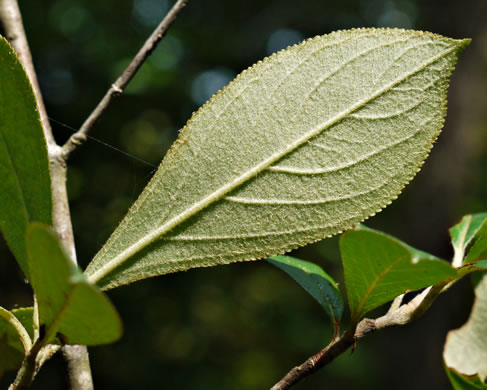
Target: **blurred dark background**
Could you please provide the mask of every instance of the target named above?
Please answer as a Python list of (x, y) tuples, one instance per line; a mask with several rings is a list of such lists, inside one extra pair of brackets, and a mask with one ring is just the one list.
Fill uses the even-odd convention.
[[(193, 111), (237, 74), (261, 58), (305, 38), (354, 27), (383, 26), (423, 29), (455, 38), (473, 38), (472, 44), (462, 55), (452, 79), (446, 126), (422, 171), (393, 204), (367, 222), (369, 226), (389, 232), (412, 245), (449, 260), (451, 253), (447, 229), (466, 213), (487, 211), (487, 4), (484, 0), (448, 1), (390, 0), (295, 1), (287, 0), (205, 1), (191, 0), (162, 43), (90, 135), (149, 163), (142, 163), (91, 139), (72, 156), (68, 183), (79, 264), (84, 268), (98, 251), (152, 175), (153, 170)], [(248, 390), (269, 388), (285, 373), (327, 344), (331, 335), (327, 319), (318, 304), (288, 277), (265, 262), (251, 262), (185, 272), (144, 281), (108, 292), (124, 319), (125, 335), (114, 345), (89, 348), (96, 389), (231, 389)], [(57, 141), (64, 141), (73, 132), (67, 127), (78, 128), (172, 4), (169, 0), (105, 0), (101, 1), (47, 0), (36, 2), (20, 0), (24, 22)], [(348, 352), (295, 389), (450, 389), (442, 365), (442, 347), (447, 331), (464, 323), (472, 301), (472, 291), (467, 279), (440, 298), (423, 318), (406, 327), (385, 330), (360, 341), (354, 353)], [(31, 305), (31, 294), (3, 240), (0, 244), (0, 306), (8, 307)], [(343, 278), (335, 238), (296, 251), (298, 256), (318, 263), (340, 282)], [(45, 364), (32, 389), (67, 389), (62, 361), (58, 356)], [(0, 387), (6, 388), (14, 373), (0, 381)]]

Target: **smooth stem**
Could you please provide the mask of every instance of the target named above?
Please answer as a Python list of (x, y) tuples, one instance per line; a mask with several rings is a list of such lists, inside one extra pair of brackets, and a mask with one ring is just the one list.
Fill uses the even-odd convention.
[[(33, 88), (37, 103), (44, 133), (48, 147), (52, 184), (53, 222), (53, 229), (59, 237), (74, 263), (76, 263), (75, 249), (66, 186), (66, 165), (63, 159), (59, 158), (61, 148), (55, 143), (39, 86), (24, 28), (20, 11), (17, 0), (0, 0), (0, 19), (6, 35), (16, 52), (27, 73)], [(75, 354), (66, 354), (69, 372), (78, 372), (70, 367), (85, 367), (84, 372), (80, 374), (83, 379), (70, 377), (72, 390), (93, 390), (88, 354), (86, 347), (82, 347), (84, 352)], [(18, 380), (12, 386), (22, 386), (26, 383), (30, 384), (36, 372), (35, 367), (35, 360), (38, 351), (32, 349), (18, 374)], [(66, 346), (67, 350), (73, 347)]]
[(6, 37), (16, 52), (29, 78), (36, 98), (44, 134), (48, 145), (55, 145), (55, 141), (52, 132), (37, 78), (23, 24), (21, 14), (17, 0), (0, 0), (0, 23), (2, 24)]
[(186, 6), (189, 0), (178, 0), (143, 45), (127, 67), (115, 82), (111, 86), (104, 96), (76, 133), (72, 135), (63, 147), (63, 159), (66, 161), (74, 150), (86, 140), (88, 134), (96, 123), (104, 113), (112, 102), (113, 98), (122, 94), (125, 89), (137, 72), (164, 37), (169, 29), (176, 19), (178, 15)]
[[(393, 303), (390, 310), (383, 316), (376, 319), (363, 318), (358, 324), (352, 323), (348, 330), (342, 334), (339, 338), (335, 339), (325, 348), (316, 354), (307, 359), (305, 362), (289, 371), (271, 390), (283, 390), (291, 387), (298, 383), (306, 377), (328, 364), (355, 344), (359, 339), (386, 327), (405, 325), (415, 320), (423, 314), (440, 294), (445, 291), (445, 287), (451, 284), (450, 280), (446, 280), (429, 287), (408, 303), (401, 306), (402, 296), (399, 296)], [(459, 275), (457, 280), (464, 275)]]

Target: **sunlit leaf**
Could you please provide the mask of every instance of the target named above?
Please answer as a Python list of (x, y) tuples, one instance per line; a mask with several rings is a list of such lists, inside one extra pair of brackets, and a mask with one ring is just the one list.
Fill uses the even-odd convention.
[(455, 370), (464, 375), (470, 376), (479, 375), (482, 380), (487, 379), (487, 278), (487, 274), (484, 274), (475, 286), (475, 300), (469, 320), (460, 328), (449, 332), (445, 346), (443, 356), (446, 366)]
[(1, 196), (0, 209), (0, 229), (22, 270), (28, 277), (25, 243), (25, 231), (29, 222), (38, 221), (50, 224), (52, 211), (51, 198), (51, 184), (46, 144), (32, 88), (27, 76), (14, 51), (4, 38), (0, 36), (0, 192)]
[(323, 308), (331, 320), (333, 328), (338, 325), (343, 311), (343, 300), (337, 285), (335, 281), (320, 267), (313, 263), (288, 256), (278, 256), (268, 259), (269, 262), (284, 271), (290, 276), (317, 301)]
[(342, 235), (340, 242), (340, 247), (345, 276), (345, 283), (353, 322), (358, 321), (369, 311), (393, 299), (404, 292), (417, 290), (447, 279), (457, 277), (456, 271), (446, 262), (432, 255), (413, 248), (397, 239), (383, 233), (361, 226), (361, 230), (350, 231)]
[(27, 229), (27, 253), (32, 285), (36, 297), (39, 310), (39, 321), (43, 330), (41, 336), (46, 338), (46, 343), (51, 341), (56, 337), (66, 344), (76, 344), (93, 345), (109, 343), (118, 339), (121, 335), (121, 322), (115, 309), (106, 296), (87, 280), (85, 276), (71, 262), (64, 252), (58, 239), (48, 228), (41, 224), (33, 223)]
[(194, 114), (166, 156), (154, 177), (111, 237), (86, 270), (89, 279), (106, 289), (152, 276), (199, 267), (274, 256), (350, 228), (387, 206), (418, 171), (441, 130), (444, 120), (448, 82), (458, 56), (469, 40), (458, 41), (427, 33), (394, 29), (359, 29), (338, 32), (308, 40), (269, 57), (245, 71)]
[(487, 260), (487, 213), (478, 213), (480, 214), (467, 215), (463, 217), (461, 221), (450, 229), (450, 234), (455, 253), (454, 256), (454, 262), (457, 266), (463, 263), (470, 263), (481, 260)]

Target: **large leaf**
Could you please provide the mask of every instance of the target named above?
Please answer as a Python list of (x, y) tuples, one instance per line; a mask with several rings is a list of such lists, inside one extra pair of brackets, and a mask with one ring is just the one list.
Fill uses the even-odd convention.
[[(20, 367), (25, 355), (29, 351), (25, 351), (17, 330), (0, 314), (0, 379), (5, 371), (16, 370)], [(33, 335), (33, 331), (32, 320), (33, 312), (32, 308), (21, 308), (17, 309), (13, 309), (11, 312), (18, 320), (29, 335), (26, 337), (32, 339)]]
[(454, 264), (459, 267), (463, 262), (468, 263), (487, 259), (487, 213), (478, 213), (480, 214), (467, 215), (463, 217), (461, 221), (450, 229), (450, 234), (455, 253), (454, 256)]
[(447, 279), (457, 277), (456, 271), (446, 262), (426, 253), (413, 248), (397, 239), (383, 233), (366, 228), (362, 225), (361, 230), (351, 231), (343, 234), (340, 240), (340, 249), (344, 267), (345, 281), (351, 314), (353, 321), (358, 321), (369, 311), (393, 299), (404, 292), (417, 290)]
[(443, 125), (448, 81), (459, 54), (469, 41), (458, 41), (427, 33), (390, 29), (361, 29), (339, 32), (314, 38), (269, 57), (245, 71), (194, 114), (166, 156), (154, 177), (109, 240), (92, 261), (86, 272), (90, 279), (106, 289), (147, 277), (199, 267), (274, 256), (350, 228), (388, 205), (417, 172), (430, 150)]
[(55, 235), (45, 225), (34, 223), (27, 228), (27, 252), (32, 285), (37, 301), (39, 312), (39, 322), (43, 329), (42, 336), (47, 344), (57, 336), (64, 344), (76, 344), (93, 345), (109, 343), (118, 339), (121, 334), (121, 323), (116, 311), (106, 296), (90, 283), (77, 267), (69, 260)]
[(330, 318), (334, 329), (338, 326), (343, 310), (343, 300), (336, 282), (320, 267), (313, 263), (288, 256), (278, 256), (268, 259), (269, 262), (285, 272), (289, 275), (319, 303)]
[(452, 385), (454, 390), (487, 390), (487, 385), (481, 380), (479, 376), (471, 376), (471, 377), (460, 374), (453, 369), (445, 367), (449, 379)]
[(479, 375), (482, 380), (487, 379), (487, 274), (486, 272), (476, 285), (475, 290), (475, 300), (469, 320), (460, 328), (449, 332), (445, 346), (443, 356), (446, 366), (454, 369), (460, 373), (468, 376)]
[(1, 196), (0, 209), (0, 228), (9, 246), (26, 276), (28, 275), (25, 245), (25, 233), (28, 222), (37, 221), (51, 224), (52, 207), (51, 202), (51, 185), (46, 144), (33, 92), (27, 76), (14, 51), (4, 38), (0, 37), (0, 192)]

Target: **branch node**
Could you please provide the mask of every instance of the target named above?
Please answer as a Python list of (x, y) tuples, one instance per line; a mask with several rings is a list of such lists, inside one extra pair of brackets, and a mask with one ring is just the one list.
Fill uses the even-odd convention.
[(124, 92), (123, 91), (119, 86), (118, 87), (115, 83), (111, 85), (111, 89), (115, 92), (112, 93), (116, 96), (120, 95)]

